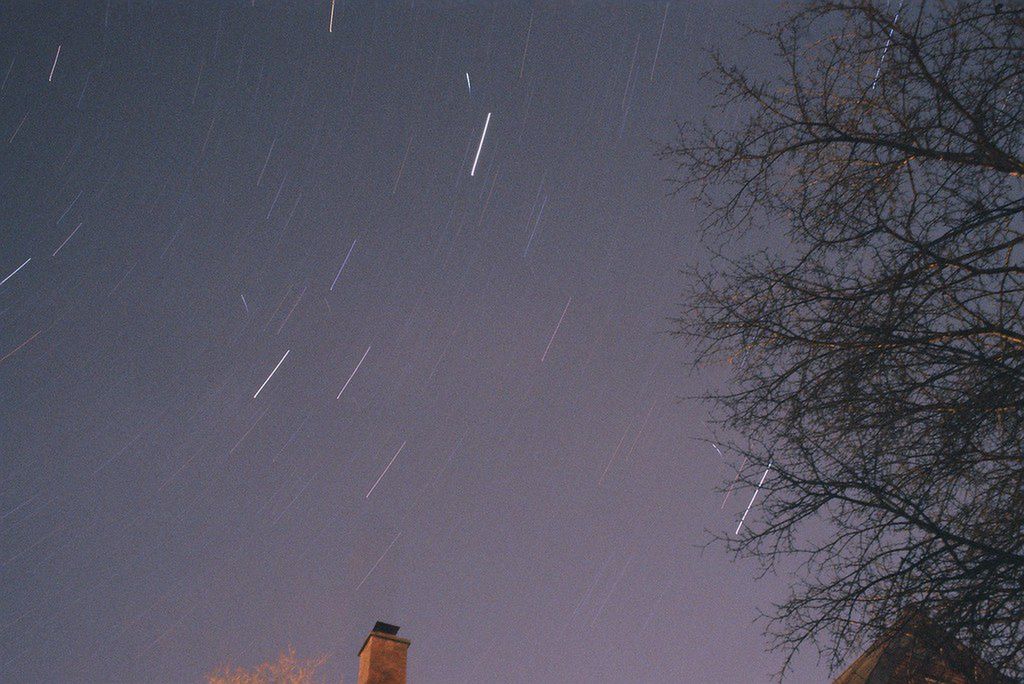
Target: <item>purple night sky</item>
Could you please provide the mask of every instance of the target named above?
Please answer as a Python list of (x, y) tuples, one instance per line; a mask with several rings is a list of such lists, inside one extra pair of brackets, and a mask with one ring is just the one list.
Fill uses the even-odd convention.
[[(766, 46), (745, 37), (739, 23), (764, 24), (775, 10), (752, 3), (509, 3), (351, 2), (313, 2), (20, 2), (0, 6), (0, 369), (0, 681), (197, 681), (223, 661), (252, 666), (292, 644), (300, 655), (332, 654), (328, 677), (353, 682), (361, 640), (377, 618), (395, 623), (410, 640), (411, 682), (762, 682), (779, 661), (765, 652), (756, 610), (785, 593), (786, 578), (756, 579), (756, 566), (734, 562), (718, 545), (702, 551), (708, 530), (733, 531), (751, 492), (737, 492), (723, 509), (715, 489), (736, 465), (708, 445), (707, 405), (680, 398), (700, 394), (721, 371), (690, 372), (686, 346), (666, 333), (683, 305), (683, 268), (702, 258), (696, 208), (665, 181), (673, 170), (655, 152), (675, 135), (674, 121), (707, 117), (713, 86), (700, 80), (710, 47), (755, 67), (766, 61)], [(826, 674), (808, 654), (789, 681), (821, 682)]]

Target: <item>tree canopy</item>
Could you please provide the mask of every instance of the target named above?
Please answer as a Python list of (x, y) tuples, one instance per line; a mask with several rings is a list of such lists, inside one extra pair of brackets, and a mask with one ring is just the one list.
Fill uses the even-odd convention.
[(835, 668), (912, 605), (1009, 674), (1024, 677), (1024, 155), (1024, 10), (1020, 4), (984, 2), (893, 3), (813, 2), (788, 13), (777, 25), (753, 33), (774, 47), (782, 77), (766, 81), (716, 56), (712, 73), (723, 109), (738, 112), (737, 125), (686, 124), (662, 154), (675, 165), (677, 189), (692, 192), (706, 210), (706, 235), (716, 257), (693, 273), (690, 305), (678, 318), (677, 332), (695, 344), (698, 362), (728, 360), (729, 383), (713, 394), (719, 427), (740, 467), (738, 481), (761, 493), (740, 534), (723, 536), (737, 555), (758, 558), (768, 572), (783, 559), (800, 559), (791, 592), (767, 613), (772, 644), (787, 654), (783, 674), (796, 650), (813, 643)]

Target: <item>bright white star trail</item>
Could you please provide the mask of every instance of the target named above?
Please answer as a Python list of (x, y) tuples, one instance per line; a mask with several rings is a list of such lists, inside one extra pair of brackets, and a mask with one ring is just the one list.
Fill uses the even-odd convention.
[(354, 239), (330, 287), (330, 291), (333, 291), (335, 286), (337, 283), (353, 251), (357, 241), (358, 240)]
[(541, 358), (541, 362), (544, 362), (555, 338), (572, 300), (572, 297), (570, 296), (557, 323)]
[[(707, 448), (711, 436), (737, 448), (744, 436), (713, 425), (699, 397), (724, 383), (728, 368), (690, 373), (694, 352), (670, 331), (694, 282), (686, 267), (711, 263), (698, 208), (685, 194), (672, 195), (675, 166), (657, 152), (677, 139), (677, 123), (714, 120), (715, 87), (700, 80), (713, 49), (774, 79), (768, 45), (748, 36), (740, 22), (767, 27), (784, 14), (778, 3), (650, 2), (554, 3), (289, 0), (225, 2), (4, 2), (0, 22), (0, 555), (3, 577), (0, 682), (204, 682), (223, 662), (252, 671), (294, 645), (296, 660), (332, 654), (314, 680), (356, 682), (361, 640), (378, 619), (398, 625), (409, 639), (410, 682), (765, 682), (761, 643), (732, 620), (791, 579), (762, 578), (752, 597), (749, 568), (698, 549), (711, 529), (730, 539), (760, 467), (748, 463), (723, 501), (739, 457)], [(910, 14), (902, 11), (887, 52), (883, 46), (899, 0), (881, 3), (858, 77), (866, 85), (885, 54), (873, 101), (883, 97), (902, 51)], [(784, 480), (776, 471), (750, 507), (748, 537), (758, 529)], [(826, 681), (814, 663), (794, 676), (794, 684)], [(637, 655), (646, 633), (674, 646)]]
[(57, 48), (48, 78), (48, 82), (52, 82), (52, 81), (60, 54), (62, 46), (58, 44)]
[(388, 471), (406, 445), (406, 442), (403, 442), (390, 461), (366, 494), (364, 498), (369, 498), (369, 497)]
[(734, 534), (738, 536), (744, 523), (746, 518), (750, 511), (761, 488), (773, 464), (770, 462), (759, 482), (754, 492), (750, 501), (743, 514)]
[(478, 146), (474, 159), (470, 175), (474, 176), (487, 132), (492, 113), (489, 112), (486, 117), (485, 123)]
[(287, 350), (280, 360), (253, 396), (254, 400), (256, 398), (274, 375), (278, 369), (290, 353), (290, 350)]
[(369, 344), (367, 348), (337, 395), (336, 399), (340, 399), (342, 395), (358, 371), (369, 352), (371, 348)]
[(2, 280), (0, 280), (0, 287), (5, 283), (22, 269), (26, 265), (31, 261), (31, 257), (27, 259), (19, 266)]

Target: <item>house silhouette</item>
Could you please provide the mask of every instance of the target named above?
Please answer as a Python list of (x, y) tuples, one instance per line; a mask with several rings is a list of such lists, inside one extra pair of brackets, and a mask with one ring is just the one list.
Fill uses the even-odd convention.
[(859, 657), (840, 674), (833, 684), (1013, 684), (1017, 681), (1002, 674), (972, 650), (936, 625), (919, 611), (911, 609), (903, 613), (900, 618)]

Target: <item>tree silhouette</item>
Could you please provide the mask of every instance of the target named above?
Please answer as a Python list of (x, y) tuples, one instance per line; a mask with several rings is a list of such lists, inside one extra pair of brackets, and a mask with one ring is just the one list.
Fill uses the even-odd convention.
[(738, 112), (737, 125), (681, 125), (679, 138), (662, 152), (677, 167), (676, 188), (693, 192), (706, 210), (705, 234), (715, 258), (692, 273), (691, 306), (678, 317), (677, 332), (695, 344), (698, 363), (727, 358), (730, 370), (727, 388), (713, 393), (719, 427), (741, 466), (738, 481), (761, 492), (739, 535), (720, 536), (741, 557), (757, 557), (766, 573), (788, 558), (799, 562), (790, 594), (766, 614), (771, 644), (786, 654), (780, 677), (799, 648), (813, 643), (835, 668), (911, 605), (1011, 675), (1024, 676), (1024, 218), (1024, 10), (1019, 3), (811, 3), (790, 12), (779, 24), (753, 33), (773, 45), (784, 75), (779, 82), (764, 81), (716, 56), (711, 74), (718, 88), (720, 108)]
[(327, 656), (309, 659), (298, 658), (294, 649), (290, 647), (287, 651), (283, 651), (276, 661), (267, 661), (251, 669), (235, 666), (225, 665), (206, 676), (208, 684), (314, 684), (318, 681), (317, 676), (318, 671), (328, 660)]

